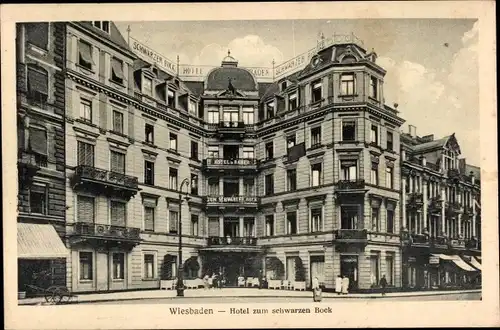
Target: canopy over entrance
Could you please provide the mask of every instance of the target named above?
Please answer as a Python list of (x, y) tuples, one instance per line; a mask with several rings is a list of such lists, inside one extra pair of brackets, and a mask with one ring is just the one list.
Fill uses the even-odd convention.
[(57, 233), (52, 225), (48, 224), (17, 223), (17, 227), (18, 259), (47, 259), (68, 258), (68, 250)]

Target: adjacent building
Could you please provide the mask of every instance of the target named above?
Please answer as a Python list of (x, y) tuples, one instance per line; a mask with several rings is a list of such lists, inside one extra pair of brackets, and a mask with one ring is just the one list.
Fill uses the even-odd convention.
[[(58, 261), (50, 261), (59, 282), (74, 292), (87, 292), (159, 288), (163, 280), (175, 280), (181, 261), (185, 278), (190, 279), (217, 272), (223, 274), (227, 285), (238, 286), (238, 278), (265, 276), (268, 281), (283, 280), (287, 287), (298, 281), (308, 288), (316, 276), (325, 287), (332, 290), (337, 275), (350, 277), (350, 290), (367, 290), (376, 287), (384, 274), (390, 286), (429, 288), (453, 281), (473, 281), (480, 249), (479, 169), (464, 164), (454, 135), (440, 140), (400, 132), (403, 121), (397, 108), (384, 104), (384, 70), (376, 63), (377, 55), (353, 41), (319, 47), (304, 69), (270, 83), (262, 83), (230, 53), (200, 81), (183, 81), (178, 75), (137, 57), (112, 21), (49, 23), (33, 37), (27, 25), (18, 26), (19, 200), (19, 222), (50, 223), (60, 233)], [(458, 269), (434, 267), (436, 254), (445, 267), (457, 256), (474, 271), (463, 275)], [(181, 231), (183, 258), (178, 261), (178, 241)], [(43, 46), (39, 35), (49, 36)]]

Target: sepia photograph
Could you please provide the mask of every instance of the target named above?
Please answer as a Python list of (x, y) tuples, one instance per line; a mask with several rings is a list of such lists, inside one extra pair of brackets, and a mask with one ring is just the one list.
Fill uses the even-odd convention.
[[(4, 194), (9, 191), (9, 217), (4, 203), (4, 233), (14, 246), (3, 254), (9, 258), (11, 305), (24, 313), (81, 313), (80, 323), (62, 319), (48, 327), (93, 328), (84, 313), (114, 308), (138, 309), (159, 308), (162, 317), (151, 323), (106, 324), (112, 328), (145, 327), (161, 328), (213, 326), (235, 328), (240, 317), (251, 317), (240, 324), (288, 327), (301, 325), (338, 326), (343, 323), (322, 323), (354, 308), (421, 304), (470, 304), (470, 322), (490, 291), (489, 311), (498, 301), (498, 255), (497, 172), (496, 141), (495, 78), (485, 85), (483, 71), (497, 71), (480, 61), (480, 15), (429, 17), (330, 17), (318, 8), (334, 4), (310, 4), (317, 16), (295, 14), (279, 17), (251, 16), (231, 19), (229, 7), (246, 4), (207, 4), (189, 4), (199, 12), (186, 11), (184, 16), (153, 14), (148, 18), (135, 15), (131, 6), (123, 17), (90, 4), (92, 11), (78, 17), (74, 13), (43, 19), (17, 14), (6, 35), (2, 22), (2, 39), (9, 39), (9, 71), (11, 104), (3, 102), (3, 137), (8, 136), (9, 168), (3, 160)], [(487, 39), (488, 63), (494, 66), (494, 40)], [(160, 8), (182, 11), (183, 4), (162, 4)], [(499, 325), (498, 311), (489, 317), (485, 324)], [(283, 317), (302, 317), (305, 323), (288, 323)], [(485, 2), (477, 8), (492, 10), (495, 4)], [(17, 318), (9, 326), (24, 329)], [(225, 10), (217, 19), (215, 7)], [(119, 12), (119, 4), (106, 6)], [(297, 9), (308, 5), (295, 2)], [(482, 121), (491, 122), (487, 131)]]

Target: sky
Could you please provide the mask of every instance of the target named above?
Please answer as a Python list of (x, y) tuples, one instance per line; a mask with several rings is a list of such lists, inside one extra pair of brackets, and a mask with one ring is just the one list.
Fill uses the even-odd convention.
[(401, 130), (408, 132), (408, 124), (416, 126), (418, 136), (434, 134), (435, 138), (455, 134), (467, 163), (480, 165), (479, 142), (478, 32), (477, 19), (360, 19), (352, 20), (302, 20), (194, 21), (134, 22), (114, 22), (127, 39), (127, 26), (131, 29), (130, 36), (175, 62), (178, 55), (181, 64), (218, 66), (229, 49), (241, 66), (254, 67), (272, 67), (273, 60), (278, 64), (315, 47), (320, 32), (327, 37), (336, 34), (354, 34), (363, 40), (365, 49), (374, 49), (378, 56), (377, 63), (387, 71), (384, 81), (384, 94), (387, 105), (398, 103), (401, 117), (406, 121)]

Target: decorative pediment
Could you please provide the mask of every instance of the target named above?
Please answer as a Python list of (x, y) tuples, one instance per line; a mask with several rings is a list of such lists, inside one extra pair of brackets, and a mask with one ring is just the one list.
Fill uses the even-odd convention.
[(446, 143), (446, 145), (449, 149), (455, 151), (459, 156), (461, 153), (460, 147), (459, 145), (454, 132), (448, 139)]

